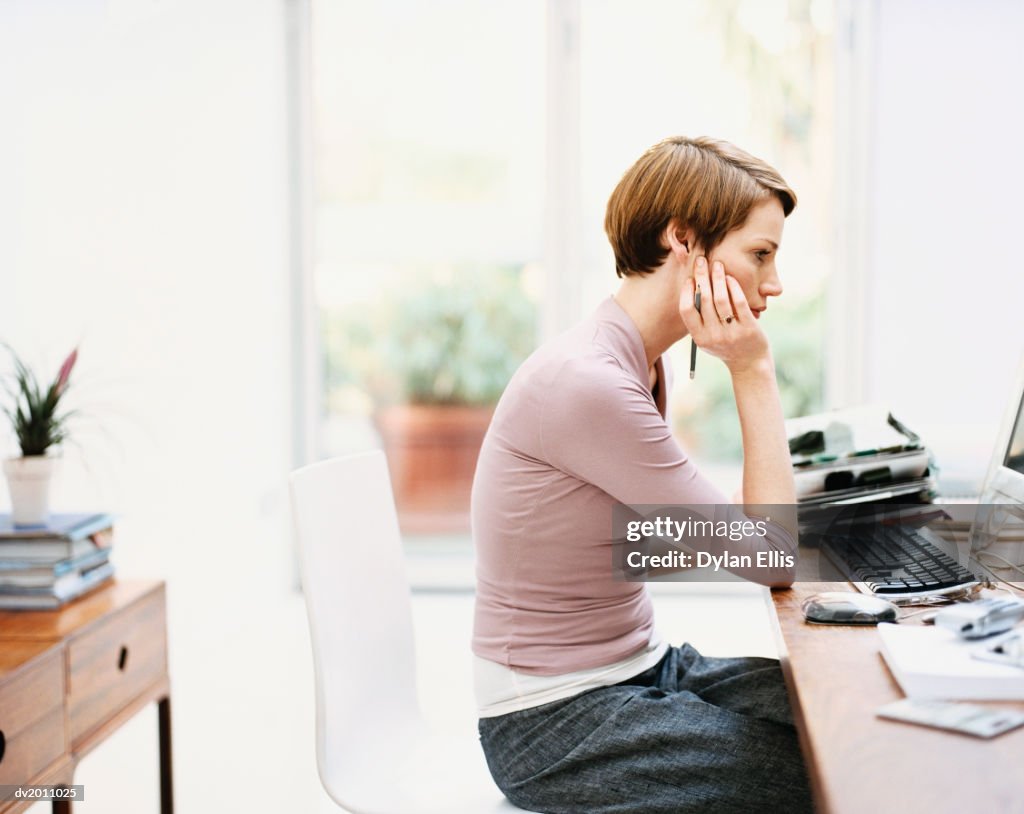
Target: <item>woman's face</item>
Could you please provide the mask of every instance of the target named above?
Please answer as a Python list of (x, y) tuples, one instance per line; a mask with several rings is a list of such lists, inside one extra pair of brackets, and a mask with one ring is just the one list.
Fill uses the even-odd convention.
[(751, 308), (757, 318), (767, 307), (767, 298), (781, 295), (783, 289), (777, 272), (776, 257), (781, 243), (784, 220), (783, 208), (777, 197), (773, 196), (754, 206), (743, 225), (727, 234), (721, 243), (708, 254), (709, 265), (719, 259), (724, 265), (726, 274), (735, 277), (740, 284)]

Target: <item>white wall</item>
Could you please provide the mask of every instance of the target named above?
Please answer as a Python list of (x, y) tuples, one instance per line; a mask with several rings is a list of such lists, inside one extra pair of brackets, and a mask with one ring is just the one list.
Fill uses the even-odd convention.
[[(0, 9), (0, 333), (28, 358), (45, 363), (48, 377), (75, 342), (82, 346), (74, 393), (86, 417), (76, 433), (82, 450), (70, 448), (55, 498), (58, 509), (109, 509), (120, 514), (115, 559), (121, 574), (165, 577), (169, 580), (173, 619), (185, 624), (208, 617), (211, 599), (233, 613), (243, 597), (290, 584), (284, 474), (289, 466), (288, 243), (284, 6), (279, 0), (127, 0), (106, 2), (5, 0)], [(4, 454), (15, 451), (6, 437)]]
[[(120, 575), (168, 580), (170, 671), (174, 691), (176, 796), (182, 809), (201, 811), (211, 804), (211, 778), (240, 780), (231, 738), (252, 738), (231, 716), (256, 721), (266, 690), (262, 669), (270, 648), (246, 648), (248, 664), (232, 663), (240, 690), (225, 697), (225, 653), (239, 653), (238, 641), (263, 641), (265, 610), (294, 585), (284, 480), (291, 457), (288, 301), (289, 226), (284, 3), (279, 0), (0, 0), (0, 336), (53, 374), (64, 353), (80, 342), (80, 364), (72, 392), (88, 420), (75, 429), (82, 449), (68, 448), (55, 502), (63, 509), (106, 509), (119, 513), (114, 559)], [(156, 810), (156, 720), (150, 711), (139, 716), (81, 764), (75, 775), (102, 811)], [(3, 455), (15, 452), (10, 438), (0, 436)], [(121, 785), (126, 766), (134, 784)]]
[(1024, 346), (1024, 254), (1021, 247), (1021, 192), (1024, 188), (1024, 115), (1020, 103), (1024, 61), (1024, 5), (1007, 0), (887, 0), (876, 4), (874, 116), (871, 150), (867, 299), (866, 396), (888, 404), (933, 444), (950, 480), (980, 478), (986, 469), (994, 438)]

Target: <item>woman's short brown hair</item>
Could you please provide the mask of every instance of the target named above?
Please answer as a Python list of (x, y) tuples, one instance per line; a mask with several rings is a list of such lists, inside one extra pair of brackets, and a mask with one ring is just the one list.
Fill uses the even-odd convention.
[(652, 272), (663, 263), (669, 251), (662, 241), (664, 230), (672, 219), (694, 232), (695, 243), (706, 253), (719, 244), (726, 234), (744, 223), (754, 205), (772, 195), (777, 196), (787, 217), (796, 206), (796, 195), (774, 168), (727, 142), (704, 137), (692, 139), (679, 136), (663, 140), (646, 151), (624, 175), (609, 198), (604, 228), (614, 250), (617, 276)]

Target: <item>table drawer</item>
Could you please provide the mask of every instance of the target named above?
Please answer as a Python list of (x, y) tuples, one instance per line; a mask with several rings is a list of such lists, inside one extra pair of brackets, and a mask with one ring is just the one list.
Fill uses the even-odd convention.
[(63, 704), (64, 693), (63, 676), (63, 649), (55, 648), (49, 652), (11, 670), (0, 684), (0, 730), (8, 740), (16, 734), (27, 728), (44, 713)]
[(166, 636), (164, 595), (161, 591), (125, 608), (88, 631), (71, 639), (68, 648), (68, 712), (72, 750), (82, 737), (101, 724), (166, 673)]
[[(24, 665), (10, 666), (0, 684), (0, 784), (22, 783), (38, 774), (64, 753), (66, 740), (63, 702), (64, 694), (63, 649), (54, 647), (50, 652), (36, 658), (29, 655)], [(14, 647), (10, 649), (13, 660), (17, 661)]]
[(12, 734), (0, 727), (4, 731), (0, 745), (0, 785), (23, 784), (34, 778), (62, 755), (65, 750), (64, 711), (62, 706), (57, 706), (44, 713), (26, 728)]

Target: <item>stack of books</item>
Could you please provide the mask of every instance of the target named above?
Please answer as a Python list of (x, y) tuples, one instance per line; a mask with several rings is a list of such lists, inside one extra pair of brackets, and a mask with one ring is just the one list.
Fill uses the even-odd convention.
[(883, 408), (865, 406), (798, 418), (786, 422), (798, 501), (801, 506), (830, 506), (859, 503), (931, 503), (935, 493), (931, 454), (919, 437)]
[(54, 514), (45, 526), (22, 527), (14, 526), (9, 515), (0, 514), (0, 609), (55, 609), (112, 578), (113, 566), (109, 560), (111, 550), (113, 518), (107, 514)]

